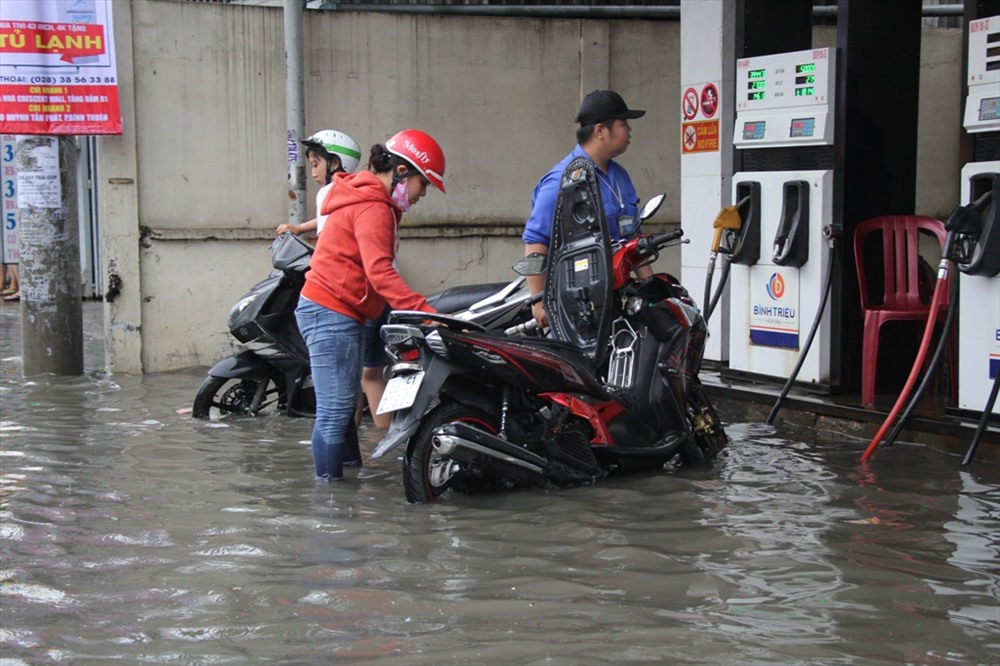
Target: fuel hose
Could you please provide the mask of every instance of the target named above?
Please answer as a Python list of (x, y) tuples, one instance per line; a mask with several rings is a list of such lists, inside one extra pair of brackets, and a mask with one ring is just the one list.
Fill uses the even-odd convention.
[(937, 319), (937, 314), (940, 306), (941, 296), (947, 283), (951, 268), (951, 261), (947, 258), (947, 252), (942, 257), (939, 265), (938, 276), (933, 295), (923, 336), (916, 359), (903, 389), (879, 430), (869, 444), (860, 460), (865, 463), (870, 459), (908, 398), (925, 360)]
[[(936, 323), (943, 291), (957, 259), (960, 260), (964, 255), (963, 249), (966, 245), (966, 239), (978, 237), (982, 230), (981, 213), (992, 200), (992, 191), (985, 193), (970, 204), (956, 207), (945, 223), (947, 233), (938, 270), (937, 279), (922, 340), (918, 352), (917, 357), (904, 387), (891, 411), (861, 457), (861, 462), (867, 462), (880, 444), (890, 425), (894, 421), (902, 406), (906, 402), (923, 365)], [(948, 318), (958, 299), (950, 298)], [(947, 330), (938, 345), (943, 344), (946, 337)], [(970, 452), (974, 452), (974, 448), (970, 448)]]
[(772, 424), (799, 373), (819, 327), (828, 300), (832, 285), (832, 279), (836, 255), (836, 242), (839, 234), (833, 227), (828, 226), (823, 229), (824, 236), (828, 239), (829, 247), (828, 264), (824, 282), (821, 301), (814, 318), (812, 325), (795, 366), (787, 380), (779, 396), (766, 420), (766, 424)]
[(707, 323), (715, 309), (724, 291), (730, 272), (731, 263), (727, 257), (723, 265), (719, 283), (709, 303), (707, 311), (704, 318)]
[(985, 429), (998, 395), (998, 389), (1000, 389), (1000, 369), (994, 377), (993, 385), (985, 407), (970, 445), (965, 457), (962, 462), (962, 466), (968, 466), (971, 462)]
[(738, 209), (749, 201), (749, 197), (745, 197), (736, 204), (722, 208), (713, 222), (714, 234), (711, 246), (710, 256), (707, 268), (703, 299), (702, 302), (704, 311), (703, 318), (707, 324), (724, 289), (729, 273), (729, 262), (726, 261), (719, 284), (713, 297), (712, 286), (713, 276), (722, 241), (723, 235), (726, 230), (736, 231), (742, 227), (742, 218)]
[(704, 309), (703, 317), (707, 324), (711, 314), (711, 310), (712, 284), (714, 271), (718, 254), (717, 250), (712, 250), (707, 268), (703, 297), (702, 301)]
[[(949, 307), (938, 344), (920, 384), (917, 388), (904, 411), (885, 440), (884, 446), (891, 446), (912, 415), (924, 392), (932, 379), (950, 338), (950, 333), (957, 310), (958, 280), (952, 278), (949, 293)], [(956, 359), (951, 359), (952, 363), (956, 363)]]

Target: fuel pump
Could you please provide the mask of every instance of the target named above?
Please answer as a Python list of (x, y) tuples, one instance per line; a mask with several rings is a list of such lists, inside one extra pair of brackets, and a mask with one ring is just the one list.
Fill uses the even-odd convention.
[[(836, 50), (825, 48), (738, 59), (736, 65), (737, 113), (734, 140), (743, 168), (733, 176), (733, 201), (749, 201), (731, 260), (729, 374), (791, 378), (799, 372), (799, 381), (822, 385), (830, 384), (831, 329), (828, 317), (816, 326), (815, 335), (803, 336), (801, 328), (825, 308), (832, 258), (828, 240), (839, 235), (833, 232), (834, 142), (834, 112), (836, 73)], [(807, 339), (817, 341), (811, 351), (805, 343)]]
[[(969, 21), (968, 91), (965, 103), (964, 126), (971, 137), (974, 160), (963, 167), (961, 178), (963, 204), (954, 210), (945, 224), (947, 235), (931, 310), (935, 313), (941, 279), (954, 267), (958, 268), (957, 300), (953, 292), (944, 328), (937, 349), (920, 386), (912, 396), (907, 396), (922, 364), (926, 348), (922, 345), (906, 386), (881, 428), (869, 444), (861, 459), (865, 462), (872, 456), (905, 400), (910, 402), (884, 442), (891, 445), (909, 418), (930, 378), (945, 347), (956, 307), (959, 320), (959, 411), (981, 412), (978, 427), (962, 465), (969, 464), (988, 420), (1000, 410), (996, 403), (1000, 360), (1000, 202), (1000, 74), (1000, 54), (994, 45), (1000, 41), (1000, 16)], [(925, 343), (929, 341), (935, 319), (932, 313), (925, 330)]]
[[(972, 160), (963, 167), (961, 174), (963, 203), (985, 202), (979, 208), (978, 220), (957, 231), (952, 254), (959, 272), (959, 411), (983, 412), (1000, 368), (1000, 236), (1000, 53), (996, 47), (1000, 42), (1000, 15), (970, 21), (968, 25), (968, 86), (963, 123), (972, 143)], [(1000, 414), (1000, 406), (993, 404), (993, 415)]]

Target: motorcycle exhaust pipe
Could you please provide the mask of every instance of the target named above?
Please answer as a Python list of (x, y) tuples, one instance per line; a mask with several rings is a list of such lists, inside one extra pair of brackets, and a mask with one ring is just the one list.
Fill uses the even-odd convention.
[(472, 441), (454, 434), (436, 434), (432, 440), (434, 449), (437, 454), (460, 462), (480, 466), (505, 477), (512, 477), (522, 483), (542, 484), (545, 479), (544, 469), (539, 465), (491, 448), (481, 443)]

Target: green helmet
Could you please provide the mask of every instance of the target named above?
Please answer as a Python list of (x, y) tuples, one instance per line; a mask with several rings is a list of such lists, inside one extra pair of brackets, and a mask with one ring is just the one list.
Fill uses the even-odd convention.
[[(301, 143), (316, 152), (328, 162), (333, 157), (337, 157), (346, 172), (353, 173), (360, 162), (361, 154), (359, 145), (348, 135), (340, 131), (327, 129), (317, 132)], [(333, 173), (329, 170), (328, 176)]]

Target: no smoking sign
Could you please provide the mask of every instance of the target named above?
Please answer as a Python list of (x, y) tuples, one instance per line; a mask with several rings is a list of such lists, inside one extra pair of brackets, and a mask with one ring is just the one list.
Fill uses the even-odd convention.
[(718, 109), (719, 97), (718, 89), (714, 83), (708, 83), (702, 89), (700, 97), (701, 107), (701, 111), (706, 119), (710, 119), (714, 117)]

